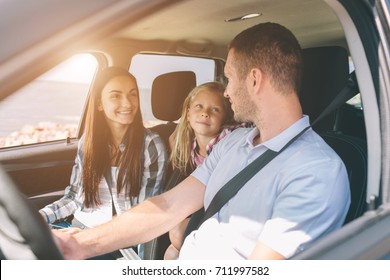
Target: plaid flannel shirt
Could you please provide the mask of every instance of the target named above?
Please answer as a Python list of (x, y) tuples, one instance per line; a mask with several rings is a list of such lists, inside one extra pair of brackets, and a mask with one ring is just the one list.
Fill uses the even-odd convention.
[[(144, 156), (144, 164), (140, 196), (135, 198), (125, 198), (131, 201), (130, 205), (133, 206), (152, 196), (162, 193), (165, 173), (167, 162), (167, 153), (163, 142), (159, 136), (147, 129), (145, 129)], [(78, 209), (83, 208), (84, 200), (82, 193), (82, 138), (79, 143), (76, 159), (73, 167), (69, 185), (65, 190), (64, 196), (59, 200), (41, 209), (41, 210), (46, 216), (49, 223), (64, 219), (72, 214)], [(103, 176), (102, 180), (106, 180)], [(126, 204), (130, 204), (128, 200)], [(121, 203), (125, 203), (123, 200)]]

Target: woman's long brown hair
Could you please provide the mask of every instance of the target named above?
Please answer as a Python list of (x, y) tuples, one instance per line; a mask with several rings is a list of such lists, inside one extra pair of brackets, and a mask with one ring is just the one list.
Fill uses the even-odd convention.
[[(131, 77), (136, 82), (136, 78), (125, 69), (114, 67), (110, 67), (101, 71), (96, 77), (88, 104), (83, 146), (82, 167), (82, 176), (83, 190), (85, 198), (84, 203), (85, 207), (92, 207), (101, 204), (99, 196), (98, 188), (101, 181), (106, 172), (110, 172), (111, 164), (109, 145), (110, 145), (111, 133), (105, 118), (104, 112), (97, 109), (100, 102), (103, 88), (113, 77), (124, 76)], [(133, 122), (128, 128), (122, 142), (126, 144), (126, 147), (122, 154), (118, 164), (119, 172), (118, 171), (117, 190), (118, 195), (124, 187), (126, 197), (136, 197), (139, 195), (143, 169), (143, 161), (142, 161), (144, 137), (144, 128), (141, 114), (139, 105)], [(138, 96), (140, 95), (137, 86)]]

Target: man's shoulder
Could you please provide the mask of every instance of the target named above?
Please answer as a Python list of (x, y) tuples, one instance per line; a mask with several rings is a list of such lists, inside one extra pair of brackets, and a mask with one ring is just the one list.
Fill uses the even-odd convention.
[(239, 126), (239, 127), (232, 128), (228, 136), (233, 135), (233, 137), (243, 137), (241, 136), (246, 135), (255, 128), (251, 127), (243, 127)]
[(299, 144), (297, 148), (300, 154), (308, 159), (316, 161), (336, 161), (343, 163), (343, 162), (339, 156), (327, 143), (318, 133), (313, 130), (311, 130), (304, 134), (306, 135), (296, 144)]
[(242, 145), (246, 140), (249, 133), (253, 128), (238, 127), (233, 130), (229, 131), (217, 144), (217, 146), (219, 146), (223, 149), (230, 149), (234, 146), (238, 145)]
[(247, 136), (253, 129), (254, 128), (240, 127), (236, 127), (236, 128), (232, 130), (227, 134), (225, 138), (226, 138), (225, 142), (235, 142), (242, 139), (244, 142)]

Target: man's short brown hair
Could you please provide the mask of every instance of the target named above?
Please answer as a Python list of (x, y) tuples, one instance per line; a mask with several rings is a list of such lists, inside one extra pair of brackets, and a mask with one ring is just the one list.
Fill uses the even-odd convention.
[(256, 25), (239, 33), (230, 43), (229, 49), (234, 49), (235, 58), (234, 63), (237, 69), (240, 79), (244, 79), (251, 69), (256, 68), (261, 69), (271, 80), (272, 85), (278, 90), (282, 92), (289, 92), (292, 90), (298, 93), (301, 84), (302, 60), (301, 48), (296, 38), (291, 31), (279, 24), (267, 22)]

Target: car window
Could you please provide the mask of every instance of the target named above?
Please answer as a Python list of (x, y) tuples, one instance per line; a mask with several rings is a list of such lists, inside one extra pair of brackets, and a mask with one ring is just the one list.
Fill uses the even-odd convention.
[(153, 81), (159, 75), (170, 72), (181, 71), (193, 71), (196, 76), (196, 81), (197, 85), (210, 81), (214, 81), (215, 77), (215, 61), (212, 59), (189, 57), (179, 56), (171, 56), (147, 54), (138, 54), (133, 57), (129, 71), (136, 77), (138, 84), (141, 98), (140, 100), (142, 113), (145, 127), (150, 127), (163, 122), (154, 117), (151, 106), (151, 89)]
[(0, 104), (0, 148), (32, 144), (77, 137), (78, 126), (90, 85), (98, 64), (96, 58), (91, 54), (84, 54), (76, 54), (62, 63), (39, 77), (4, 100)]

